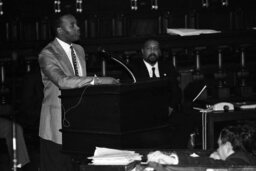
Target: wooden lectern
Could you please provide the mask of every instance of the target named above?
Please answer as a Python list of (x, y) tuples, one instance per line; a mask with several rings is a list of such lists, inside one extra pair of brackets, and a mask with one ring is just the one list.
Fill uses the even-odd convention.
[(108, 85), (96, 85), (75, 89), (61, 90), (62, 112), (62, 124), (63, 144), (62, 151), (69, 153), (76, 153), (88, 155), (92, 155), (96, 146), (112, 148), (118, 148), (122, 149), (127, 148), (165, 148), (164, 145), (169, 145), (168, 120), (168, 91), (170, 82), (166, 79), (158, 79), (132, 84)]

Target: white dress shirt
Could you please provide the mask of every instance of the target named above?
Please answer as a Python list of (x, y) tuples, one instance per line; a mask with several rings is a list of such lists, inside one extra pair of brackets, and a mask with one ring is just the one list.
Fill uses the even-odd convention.
[(156, 64), (154, 65), (153, 66), (149, 64), (149, 63), (144, 60), (143, 61), (145, 64), (147, 68), (150, 78), (154, 77), (153, 76), (152, 68), (155, 68), (155, 73), (156, 77), (160, 77), (159, 69), (158, 64), (158, 62), (154, 63)]
[[(71, 45), (57, 38), (56, 38), (58, 42), (59, 42), (61, 46), (64, 50), (68, 57), (73, 69), (74, 69), (74, 66), (72, 61), (71, 50), (70, 46), (72, 46), (72, 43)], [(81, 65), (76, 53), (75, 48), (74, 50), (76, 57), (78, 72), (79, 76), (83, 76)]]

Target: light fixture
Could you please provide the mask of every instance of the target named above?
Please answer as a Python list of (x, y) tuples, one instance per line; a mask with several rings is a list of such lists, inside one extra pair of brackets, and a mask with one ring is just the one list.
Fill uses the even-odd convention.
[(0, 0), (0, 15), (3, 15), (3, 2), (4, 1)]
[(209, 0), (202, 0), (202, 7), (207, 8), (209, 7)]
[(76, 0), (76, 12), (78, 13), (82, 13), (83, 10), (82, 7), (83, 0)]
[(61, 12), (60, 3), (61, 5), (61, 0), (54, 0), (54, 12), (56, 13), (60, 13)]
[(227, 7), (229, 4), (228, 0), (221, 0), (221, 4), (223, 7)]
[(151, 0), (151, 9), (153, 10), (157, 10), (158, 8), (158, 0)]
[(134, 11), (138, 10), (137, 0), (130, 0), (131, 4), (131, 10), (135, 10)]

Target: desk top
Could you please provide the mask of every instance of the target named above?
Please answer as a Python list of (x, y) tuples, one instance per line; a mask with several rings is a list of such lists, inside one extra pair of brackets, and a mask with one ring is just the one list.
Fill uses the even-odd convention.
[[(180, 158), (187, 157), (192, 154), (195, 153), (199, 155), (201, 157), (195, 158), (194, 162), (189, 161), (188, 163), (184, 163), (184, 159), (183, 159), (183, 163), (181, 163), (177, 165), (169, 165), (163, 167), (165, 168), (161, 171), (167, 170), (166, 171), (207, 171), (213, 170), (230, 171), (238, 171), (236, 170), (243, 171), (255, 171), (256, 169), (256, 165), (235, 165), (237, 166), (217, 163), (200, 163), (201, 158), (204, 157), (208, 157), (211, 152), (212, 151), (206, 150), (183, 150), (180, 149), (176, 150), (163, 150), (166, 152), (176, 152)], [(129, 171), (136, 167), (137, 166), (138, 171), (146, 171), (145, 168), (149, 167), (146, 165), (141, 165), (140, 162), (134, 162), (124, 166), (119, 165), (113, 166), (115, 165), (83, 165), (82, 167), (87, 171)], [(151, 150), (147, 149), (143, 150), (139, 149), (141, 150), (136, 150), (134, 151), (138, 152), (143, 155), (145, 161), (145, 157), (150, 151), (154, 151), (153, 149)]]

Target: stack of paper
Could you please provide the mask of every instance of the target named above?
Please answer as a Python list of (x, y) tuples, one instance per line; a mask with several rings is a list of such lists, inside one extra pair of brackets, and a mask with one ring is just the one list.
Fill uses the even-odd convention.
[(105, 148), (97, 147), (94, 153), (94, 156), (90, 157), (88, 157), (88, 159), (92, 159), (92, 164), (97, 165), (126, 165), (132, 162), (137, 160), (140, 161), (142, 157), (140, 154), (136, 153), (133, 151), (121, 150)]
[(171, 34), (183, 36), (190, 36), (194, 35), (207, 34), (219, 33), (222, 31), (218, 31), (209, 29), (196, 29), (180, 28), (168, 28), (167, 31), (168, 34)]
[(256, 109), (256, 104), (250, 104), (246, 105), (242, 105), (241, 104), (240, 109)]

